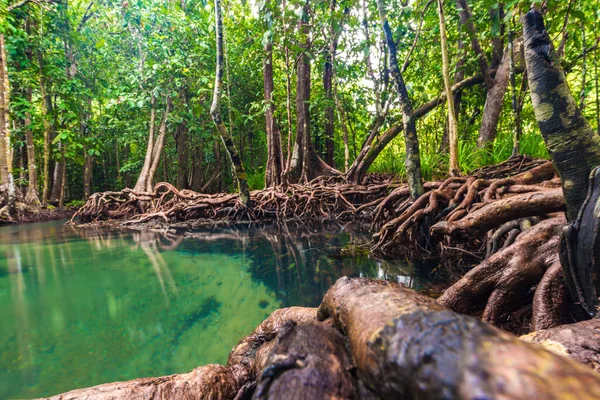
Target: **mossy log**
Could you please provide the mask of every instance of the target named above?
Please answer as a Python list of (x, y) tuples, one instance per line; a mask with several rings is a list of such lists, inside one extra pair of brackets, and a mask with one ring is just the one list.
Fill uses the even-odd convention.
[(319, 319), (332, 317), (336, 325), (347, 334), (354, 359), (361, 379), (382, 398), (439, 399), (471, 399), (475, 398), (512, 399), (534, 398), (539, 399), (600, 399), (600, 375), (575, 361), (522, 341), (475, 318), (454, 313), (435, 301), (395, 283), (362, 278), (350, 279), (341, 277), (327, 293), (319, 309)]

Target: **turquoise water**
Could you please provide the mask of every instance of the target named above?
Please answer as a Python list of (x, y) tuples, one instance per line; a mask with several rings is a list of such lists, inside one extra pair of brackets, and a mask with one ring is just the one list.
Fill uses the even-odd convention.
[(365, 237), (354, 237), (339, 228), (325, 233), (312, 233), (287, 227), (206, 230), (185, 233), (173, 231), (116, 231), (72, 228), (59, 222), (0, 227), (0, 399), (27, 398), (46, 396), (77, 388), (113, 381), (186, 372), (206, 363), (225, 363), (230, 349), (275, 309), (292, 305), (317, 306), (328, 287), (342, 275), (388, 277), (412, 286), (420, 286), (419, 279), (411, 275), (408, 267), (374, 260), (347, 244), (364, 242)]

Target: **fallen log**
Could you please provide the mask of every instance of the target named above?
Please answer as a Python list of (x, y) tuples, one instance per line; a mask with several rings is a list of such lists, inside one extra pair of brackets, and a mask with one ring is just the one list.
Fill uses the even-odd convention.
[(319, 319), (332, 317), (336, 325), (347, 335), (360, 378), (382, 398), (440, 399), (447, 398), (468, 399), (479, 398), (512, 399), (532, 398), (541, 399), (557, 399), (575, 396), (579, 399), (600, 399), (600, 375), (575, 361), (522, 341), (474, 318), (454, 313), (435, 301), (395, 283), (362, 278), (340, 278), (327, 293), (319, 309)]

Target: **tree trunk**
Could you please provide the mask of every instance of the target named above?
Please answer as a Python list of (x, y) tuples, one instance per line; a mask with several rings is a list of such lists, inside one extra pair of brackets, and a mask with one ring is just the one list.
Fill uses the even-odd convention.
[(471, 17), (471, 13), (466, 0), (456, 0), (459, 11), (460, 21), (461, 25), (465, 28), (471, 42), (471, 46), (477, 57), (478, 64), (486, 86), (489, 90), (493, 85), (493, 81), (490, 75), (487, 60), (481, 48)]
[(446, 95), (447, 100), (448, 118), (449, 148), (450, 157), (449, 164), (449, 172), (450, 176), (456, 176), (460, 174), (460, 168), (458, 160), (458, 125), (455, 113), (454, 101), (454, 97), (452, 93), (452, 84), (450, 78), (450, 63), (447, 46), (446, 26), (444, 12), (443, 0), (438, 0), (438, 11), (440, 23), (440, 29), (441, 47), (443, 68), (442, 69)]
[(293, 150), (291, 165), (290, 178), (295, 181), (301, 180), (305, 181), (309, 180), (310, 170), (309, 152), (311, 147), (309, 102), (310, 100), (310, 72), (311, 70), (310, 59), (306, 52), (310, 46), (308, 12), (308, 0), (306, 0), (303, 10), (302, 16), (299, 23), (299, 30), (302, 36), (298, 43), (301, 43), (302, 48), (297, 67), (296, 104), (296, 139)]
[(189, 170), (188, 166), (189, 162), (188, 139), (188, 132), (187, 121), (183, 120), (177, 127), (176, 141), (177, 161), (177, 174), (176, 185), (178, 189), (187, 189), (189, 186), (188, 182), (189, 178)]
[(153, 190), (153, 183), (154, 179), (160, 160), (162, 152), (164, 145), (164, 141), (166, 134), (167, 122), (170, 112), (172, 106), (170, 97), (167, 97), (166, 102), (166, 107), (164, 115), (160, 126), (159, 131), (156, 142), (152, 151), (152, 162), (147, 176), (146, 187), (145, 191), (150, 192)]
[(532, 101), (536, 118), (541, 132), (554, 164), (561, 176), (564, 195), (567, 207), (567, 216), (569, 221), (573, 221), (577, 216), (587, 194), (589, 176), (592, 169), (600, 164), (600, 141), (583, 116), (569, 89), (567, 81), (556, 56), (552, 42), (549, 37), (539, 12), (532, 10), (522, 18), (525, 47), (525, 58)]
[[(365, 156), (359, 160), (360, 154), (355, 160), (348, 173), (348, 179), (357, 183), (362, 181), (369, 168), (377, 157), (383, 150), (399, 133), (403, 131), (403, 125), (394, 124), (384, 132), (366, 148), (360, 151), (365, 151)], [(427, 114), (441, 104), (446, 100), (446, 95), (444, 92), (442, 95), (418, 107), (414, 112), (414, 118), (420, 118)], [(483, 82), (482, 75), (476, 75), (465, 79), (452, 87), (452, 92), (455, 94), (467, 88)]]
[(0, 184), (8, 184), (11, 182), (9, 175), (11, 170), (10, 149), (9, 113), (9, 90), (7, 76), (7, 71), (5, 67), (6, 63), (6, 54), (4, 42), (4, 35), (0, 32)]
[[(27, 151), (28, 171), (28, 186), (25, 199), (27, 203), (36, 206), (40, 206), (40, 201), (38, 195), (38, 178), (33, 137), (33, 132), (31, 126), (31, 115), (30, 111), (27, 111), (25, 119), (25, 131)], [(26, 94), (28, 103), (31, 104), (32, 92), (32, 88), (27, 88), (27, 92)]]
[(250, 206), (250, 193), (247, 181), (247, 176), (241, 159), (239, 155), (230, 133), (222, 120), (220, 108), (221, 106), (221, 94), (223, 82), (223, 66), (224, 62), (223, 45), (223, 33), (221, 9), (220, 0), (215, 0), (215, 26), (217, 54), (216, 55), (216, 65), (215, 82), (212, 105), (210, 110), (213, 121), (215, 124), (227, 151), (232, 166), (232, 170), (235, 171), (234, 177), (237, 181), (240, 201), (245, 206)]
[(510, 67), (510, 52), (505, 50), (502, 60), (494, 78), (492, 87), (488, 89), (484, 110), (482, 116), (482, 120), (478, 140), (478, 146), (482, 147), (493, 141), (496, 136), (499, 117), (502, 110), (504, 96), (508, 86)]
[(133, 190), (136, 192), (142, 192), (146, 191), (148, 179), (149, 170), (152, 163), (152, 155), (154, 147), (154, 132), (155, 128), (156, 108), (156, 99), (153, 93), (151, 99), (151, 109), (150, 120), (149, 135), (146, 154), (143, 166), (135, 186)]
[(273, 100), (273, 94), (274, 88), (273, 73), (272, 43), (270, 39), (264, 46), (265, 56), (263, 67), (265, 110), (266, 131), (267, 141), (267, 148), (268, 154), (265, 175), (265, 187), (274, 187), (282, 184), (283, 164), (283, 156), (281, 146), (281, 137), (280, 132), (275, 120), (275, 106)]
[(405, 161), (406, 173), (410, 190), (410, 196), (414, 200), (424, 193), (421, 171), (420, 160), (419, 146), (414, 115), (410, 98), (398, 65), (396, 47), (386, 15), (383, 0), (377, 0), (378, 9), (389, 52), (390, 67), (392, 76), (395, 80), (402, 112), (406, 151), (406, 157)]
[(330, 0), (330, 14), (331, 22), (329, 32), (329, 44), (326, 50), (323, 76), (323, 80), (326, 99), (326, 104), (324, 112), (325, 122), (325, 162), (332, 167), (335, 167), (334, 156), (335, 149), (334, 148), (334, 109), (333, 86), (333, 71), (337, 47), (338, 35), (335, 31), (334, 26), (334, 16), (336, 5), (336, 0)]
[(510, 72), (511, 94), (511, 105), (513, 113), (513, 117), (515, 126), (513, 133), (513, 147), (512, 156), (517, 156), (519, 153), (519, 142), (522, 135), (522, 130), (520, 114), (521, 112), (520, 106), (518, 101), (516, 84), (514, 52), (514, 34), (511, 28), (509, 35), (509, 43), (508, 50), (510, 58)]

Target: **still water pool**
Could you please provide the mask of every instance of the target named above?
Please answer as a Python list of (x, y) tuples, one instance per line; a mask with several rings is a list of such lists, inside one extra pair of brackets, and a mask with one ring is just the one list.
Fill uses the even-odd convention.
[(397, 280), (414, 287), (421, 285), (408, 266), (378, 261), (349, 245), (366, 241), (365, 237), (354, 236), (338, 228), (313, 233), (288, 227), (237, 229), (228, 228), (189, 232), (161, 231), (144, 232), (73, 228), (60, 222), (0, 227), (0, 399), (33, 398), (112, 381), (185, 372), (206, 363), (225, 363), (230, 349), (275, 309), (292, 305), (317, 306), (328, 287), (340, 276), (378, 276)]

